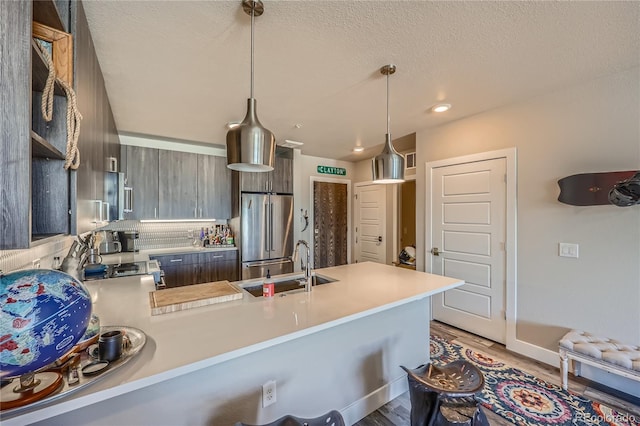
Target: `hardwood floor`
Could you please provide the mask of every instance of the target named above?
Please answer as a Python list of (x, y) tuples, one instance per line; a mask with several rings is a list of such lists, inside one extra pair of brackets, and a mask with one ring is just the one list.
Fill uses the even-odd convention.
[[(509, 351), (502, 345), (475, 335), (433, 320), (431, 324), (431, 333), (472, 348), (489, 355), (493, 355), (505, 361), (510, 365), (529, 373), (550, 383), (560, 385), (560, 376), (559, 369)], [(569, 390), (575, 393), (603, 403), (640, 419), (640, 400), (624, 394), (624, 400), (617, 395), (615, 390), (602, 387), (580, 377), (569, 375)], [(410, 412), (411, 406), (408, 391), (369, 415), (355, 424), (357, 426), (404, 426), (410, 424)], [(513, 425), (511, 423), (489, 410), (482, 408), (492, 426)]]

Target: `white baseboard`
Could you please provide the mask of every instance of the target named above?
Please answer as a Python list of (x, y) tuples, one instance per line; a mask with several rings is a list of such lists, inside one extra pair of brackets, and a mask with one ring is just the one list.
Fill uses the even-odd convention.
[(387, 403), (408, 391), (408, 383), (407, 376), (404, 375), (365, 396), (359, 400), (340, 410), (346, 425), (352, 425)]

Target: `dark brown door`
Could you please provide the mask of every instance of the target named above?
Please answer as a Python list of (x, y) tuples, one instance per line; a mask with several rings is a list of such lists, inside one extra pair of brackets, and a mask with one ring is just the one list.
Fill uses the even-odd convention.
[(347, 264), (347, 184), (315, 181), (314, 186), (314, 268), (320, 268)]
[(411, 246), (415, 247), (416, 243), (416, 189), (415, 180), (406, 181), (400, 185), (401, 200), (400, 229), (400, 250), (407, 246)]

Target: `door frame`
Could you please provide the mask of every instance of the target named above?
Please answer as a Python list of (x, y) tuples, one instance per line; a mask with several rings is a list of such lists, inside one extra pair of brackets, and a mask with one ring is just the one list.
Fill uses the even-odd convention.
[[(395, 253), (393, 261), (399, 261), (398, 257), (400, 253), (400, 244), (401, 228), (400, 230), (401, 212), (400, 213), (401, 206), (400, 201), (401, 191), (399, 191), (399, 185), (394, 185), (393, 195), (395, 208), (393, 220), (394, 232), (394, 238), (393, 252)], [(416, 174), (408, 176), (405, 175), (405, 182), (412, 181), (416, 181), (416, 185), (417, 183)], [(418, 237), (416, 234), (416, 244)], [(417, 224), (417, 216), (416, 220), (415, 227)], [(417, 193), (417, 185), (416, 187), (416, 193)], [(415, 197), (417, 194), (414, 194)]]
[(347, 241), (347, 264), (351, 264), (352, 237), (351, 232), (352, 202), (352, 196), (351, 179), (346, 179), (325, 177), (315, 176), (311, 176), (309, 190), (310, 198), (310, 208), (308, 212), (310, 225), (312, 226), (311, 233), (312, 241), (308, 242), (310, 246), (310, 254), (312, 259), (314, 258), (315, 236), (315, 218), (314, 209), (315, 201), (314, 182), (320, 182), (346, 184), (347, 188), (347, 233), (346, 237)]
[(432, 217), (431, 213), (432, 205), (431, 195), (432, 175), (433, 169), (463, 163), (475, 162), (502, 158), (506, 158), (506, 225), (505, 252), (506, 256), (505, 263), (505, 298), (506, 334), (505, 339), (507, 349), (518, 352), (524, 342), (518, 341), (516, 335), (517, 313), (517, 186), (517, 151), (515, 147), (444, 159), (425, 163), (426, 194), (425, 199), (425, 248), (424, 259), (426, 272), (431, 272), (432, 268), (430, 249), (433, 245), (432, 224)]
[[(392, 203), (391, 214), (391, 219), (387, 213), (389, 210), (386, 205), (384, 230), (385, 230), (384, 240), (387, 241), (391, 238), (391, 246), (387, 245), (386, 254), (384, 264), (392, 264), (387, 262), (388, 259), (394, 260), (398, 252), (398, 212), (399, 208), (398, 201), (398, 185), (393, 184), (391, 197), (386, 192), (385, 197), (387, 204), (390, 198)], [(355, 183), (356, 190), (353, 192), (358, 192), (359, 188), (364, 186), (377, 185), (386, 188), (390, 186), (385, 184), (378, 184), (371, 181), (366, 181)], [(356, 214), (354, 213), (352, 220), (354, 228), (356, 225)], [(355, 250), (355, 232), (353, 235), (353, 246)], [(390, 228), (391, 232), (391, 237), (387, 235)], [(391, 227), (389, 228), (388, 221), (391, 220)], [(389, 252), (391, 249), (391, 255)]]

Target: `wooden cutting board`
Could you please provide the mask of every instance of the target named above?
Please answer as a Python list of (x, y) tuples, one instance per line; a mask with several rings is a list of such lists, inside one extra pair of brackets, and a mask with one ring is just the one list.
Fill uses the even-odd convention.
[(153, 291), (149, 293), (151, 312), (152, 315), (158, 315), (225, 302), (243, 298), (242, 290), (226, 281), (199, 284)]

